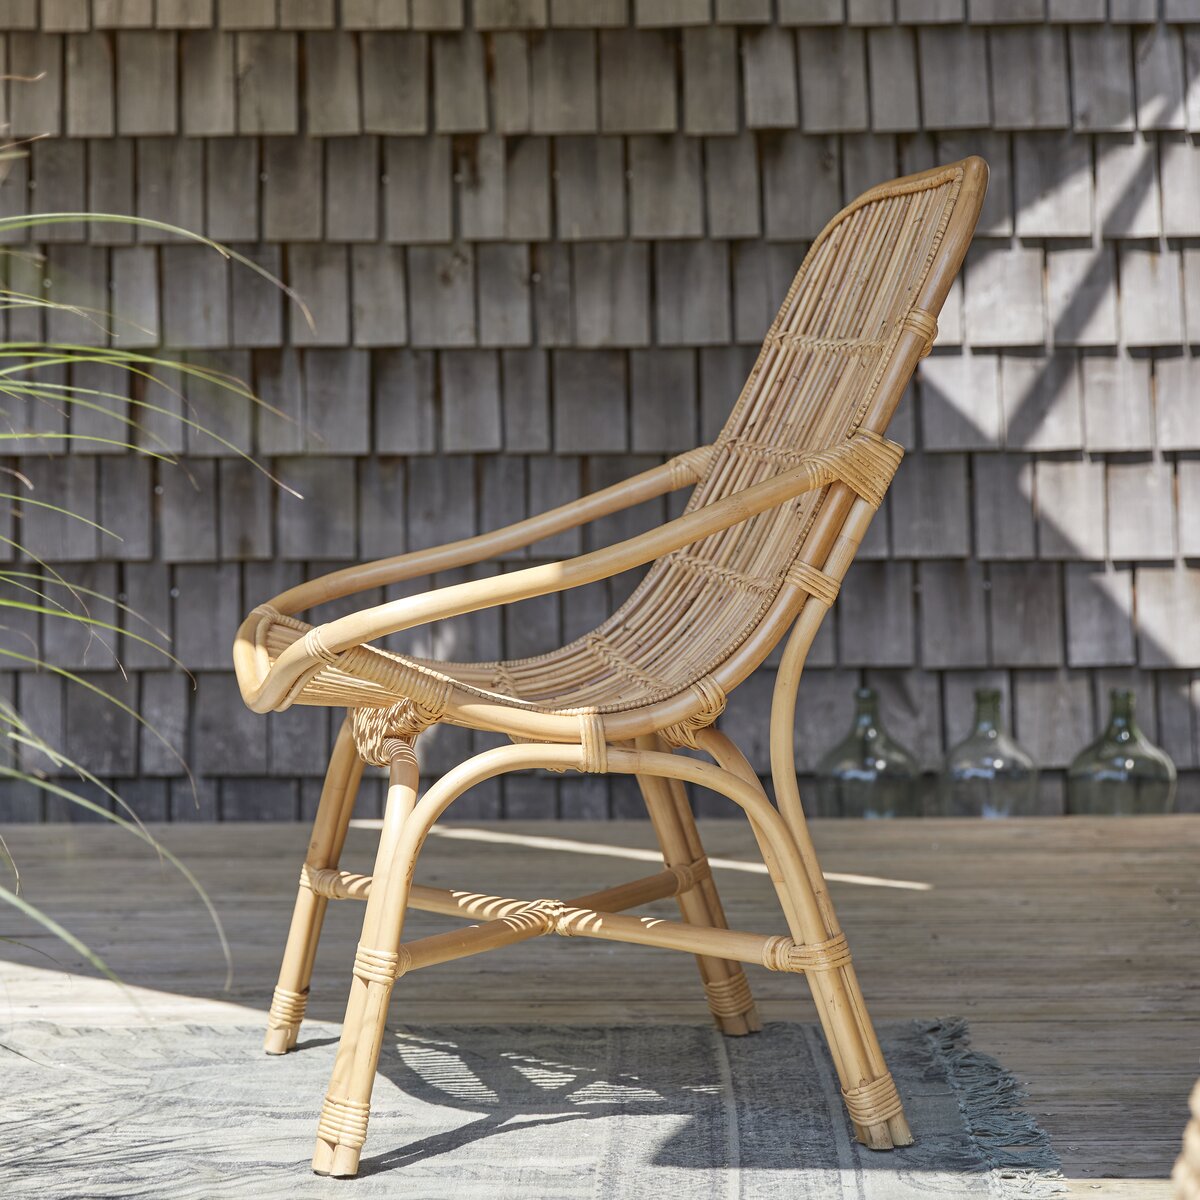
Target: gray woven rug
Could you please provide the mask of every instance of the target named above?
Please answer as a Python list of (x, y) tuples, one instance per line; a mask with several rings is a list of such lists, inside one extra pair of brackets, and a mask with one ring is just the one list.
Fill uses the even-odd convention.
[(141, 1029), (71, 1029), (35, 1022), (0, 1031), (0, 1189), (6, 1198), (135, 1198), (453, 1197), (457, 1200), (663, 1198), (819, 1198), (823, 1200), (1050, 1196), (1062, 1190), (1056, 1161), (1044, 1134), (1019, 1107), (1020, 1090), (999, 1064), (968, 1049), (964, 1023), (948, 1021), (884, 1026), (881, 1038), (918, 1141), (903, 1151), (872, 1153), (853, 1142), (819, 1030), (799, 1024), (772, 1024), (759, 1036), (730, 1040), (701, 1027), (457, 1027), (388, 1029), (360, 1177), (351, 1183), (315, 1177), (307, 1167), (319, 1108), (333, 1058), (336, 1027), (307, 1025), (298, 1051), (280, 1059), (262, 1055), (259, 1027), (163, 1026)]

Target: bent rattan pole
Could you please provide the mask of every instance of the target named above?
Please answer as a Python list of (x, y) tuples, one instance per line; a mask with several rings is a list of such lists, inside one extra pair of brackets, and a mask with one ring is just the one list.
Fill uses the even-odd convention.
[[(268, 1018), (264, 1049), (268, 1054), (282, 1054), (295, 1046), (306, 1008), (312, 972), (327, 900), (302, 886), (298, 890), (284, 955)], [(337, 736), (322, 790), (304, 869), (335, 869), (342, 851), (363, 767), (357, 756), (348, 718), (343, 723)]]

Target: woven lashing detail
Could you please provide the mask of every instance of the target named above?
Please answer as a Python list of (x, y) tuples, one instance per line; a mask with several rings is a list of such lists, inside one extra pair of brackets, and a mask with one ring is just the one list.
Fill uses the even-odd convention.
[(768, 344), (820, 353), (845, 354), (880, 351), (888, 344), (888, 338), (874, 338), (823, 336), (794, 332), (772, 332), (766, 339)]
[(305, 1016), (308, 994), (291, 991), (276, 986), (268, 1014), (268, 1029), (290, 1029), (301, 1024)]
[(800, 944), (789, 937), (781, 936), (769, 939), (763, 947), (762, 963), (768, 970), (799, 973), (834, 970), (851, 964), (851, 956), (844, 934), (839, 933), (832, 938), (818, 943)]
[(353, 1101), (345, 1098), (326, 1095), (318, 1124), (318, 1137), (329, 1143), (360, 1149), (365, 1143), (370, 1110), (369, 1104)]
[(904, 452), (901, 446), (871, 431), (861, 430), (841, 446), (816, 453), (810, 457), (828, 471), (830, 475), (844, 483), (877, 510), (880, 506)]
[(702, 856), (689, 864), (679, 864), (665, 868), (676, 878), (676, 894), (689, 891), (705, 880), (711, 878), (711, 870), (709, 862), (706, 856)]
[(581, 772), (587, 773), (604, 774), (607, 770), (607, 745), (605, 735), (603, 718), (596, 713), (581, 713), (579, 717), (582, 752), (582, 760), (579, 768)]
[(365, 947), (360, 944), (356, 952), (353, 970), (354, 975), (368, 982), (392, 984), (398, 976), (406, 971), (410, 963), (409, 954), (401, 947), (401, 953), (384, 951)]
[(715, 452), (713, 446), (701, 446), (675, 456), (668, 461), (673, 489), (697, 483), (703, 477), (712, 461)]
[(703, 985), (710, 1010), (715, 1016), (729, 1018), (742, 1015), (750, 1011), (754, 1005), (748, 982), (743, 972), (739, 969), (729, 978), (721, 981), (705, 982)]
[(379, 766), (389, 766), (394, 757), (412, 753), (411, 742), (418, 734), (441, 719), (449, 699), (452, 686), (448, 680), (442, 680), (409, 670), (405, 675), (406, 698), (386, 708), (362, 707), (354, 709), (352, 715), (352, 732), (360, 758), (366, 763)]
[(713, 724), (724, 710), (726, 702), (725, 692), (710, 675), (695, 681), (690, 690), (699, 698), (700, 706), (695, 713), (681, 721), (660, 729), (660, 736), (671, 746), (686, 746), (697, 749), (696, 733)]
[(903, 1113), (903, 1106), (890, 1072), (866, 1085), (841, 1091), (850, 1118), (859, 1126), (870, 1126), (882, 1124)]
[(914, 308), (908, 313), (903, 322), (903, 329), (913, 331), (924, 338), (924, 346), (918, 357), (923, 358), (929, 354), (938, 334), (938, 324), (936, 317), (924, 310)]
[(796, 561), (789, 568), (786, 575), (786, 582), (802, 589), (827, 607), (831, 607), (836, 599), (840, 589), (840, 582), (831, 576), (808, 563)]
[(329, 665), (337, 665), (340, 656), (325, 645), (320, 627), (314, 627), (307, 632), (302, 639), (305, 652), (309, 657), (318, 659)]

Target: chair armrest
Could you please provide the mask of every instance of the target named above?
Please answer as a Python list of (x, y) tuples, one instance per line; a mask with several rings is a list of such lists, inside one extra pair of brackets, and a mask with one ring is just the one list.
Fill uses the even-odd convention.
[(546, 538), (698, 482), (712, 454), (712, 446), (702, 446), (676, 456), (661, 465), (573, 501), (496, 530), (446, 544), (340, 569), (292, 588), (270, 600), (269, 607), (288, 615), (353, 593), (475, 563)]
[(312, 674), (336, 662), (340, 653), (396, 632), (470, 612), (561, 591), (604, 579), (647, 563), (811, 491), (841, 480), (877, 505), (903, 451), (874, 434), (862, 432), (835, 447), (802, 457), (796, 466), (633, 538), (571, 559), (453, 585), (371, 607), (315, 627), (281, 653), (269, 670), (258, 671), (255, 634), (264, 616), (252, 614), (239, 631), (233, 654), (243, 697), (249, 708), (262, 713), (289, 704)]

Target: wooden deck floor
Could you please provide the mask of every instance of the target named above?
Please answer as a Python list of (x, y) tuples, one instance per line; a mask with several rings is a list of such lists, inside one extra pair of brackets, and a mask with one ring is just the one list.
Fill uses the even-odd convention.
[[(1186, 1095), (1200, 1068), (1200, 816), (1144, 819), (971, 822), (816, 823), (815, 834), (826, 871), (868, 877), (831, 883), (869, 1004), (876, 1019), (962, 1014), (970, 1020), (975, 1046), (996, 1056), (1029, 1084), (1031, 1108), (1049, 1131), (1077, 1196), (1163, 1197), (1184, 1124)], [(68, 950), (8, 912), (0, 933), (23, 938), (27, 948), (0, 945), (0, 1019), (43, 1018), (90, 1024), (156, 1020), (259, 1021), (267, 1006), (307, 836), (300, 826), (174, 826), (154, 831), (189, 864), (216, 899), (235, 955), (235, 985), (226, 994), (219, 946), (203, 908), (177, 875), (126, 834), (92, 826), (18, 827), (5, 831), (27, 894), (106, 958), (129, 986), (123, 990), (80, 969)], [(691, 960), (679, 954), (578, 939), (544, 939), (408, 976), (399, 984), (392, 1010), (406, 1021), (668, 1022), (708, 1020)], [(418, 873), (419, 881), (527, 897), (571, 895), (653, 870), (627, 858), (653, 846), (645, 823), (579, 824), (563, 822), (458, 827), (431, 838)], [(767, 879), (752, 868), (753, 843), (742, 822), (708, 822), (702, 829), (710, 856), (736, 861), (715, 871), (733, 926), (782, 933)], [(339, 1020), (361, 909), (349, 903), (332, 905), (314, 982), (311, 1015)], [(751, 970), (751, 982), (767, 1019), (813, 1019), (801, 979)], [(360, 827), (352, 831), (344, 866), (368, 871), (376, 833)], [(413, 936), (445, 925), (442, 919), (416, 913), (409, 928)], [(592, 850), (547, 844), (547, 839), (588, 841)]]

